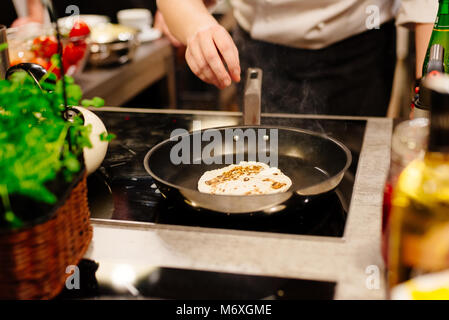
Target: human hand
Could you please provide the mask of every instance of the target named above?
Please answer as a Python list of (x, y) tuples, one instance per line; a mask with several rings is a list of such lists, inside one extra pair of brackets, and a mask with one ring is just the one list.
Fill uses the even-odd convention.
[(12, 23), (11, 27), (14, 28), (23, 26), (28, 24), (35, 23), (40, 23), (42, 22), (37, 19), (36, 19), (29, 17), (28, 18), (27, 16), (18, 18)]
[(193, 73), (206, 83), (212, 84), (221, 89), (230, 86), (232, 81), (239, 82), (241, 72), (238, 51), (229, 33), (218, 23), (214, 23), (200, 29), (194, 34), (187, 39), (186, 60)]

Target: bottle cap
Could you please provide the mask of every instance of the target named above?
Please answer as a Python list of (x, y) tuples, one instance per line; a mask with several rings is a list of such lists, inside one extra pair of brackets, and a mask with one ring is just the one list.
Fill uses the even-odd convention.
[(435, 44), (431, 46), (429, 59), (427, 67), (427, 73), (431, 72), (436, 71), (444, 73), (445, 72), (444, 67), (444, 47), (439, 44)]

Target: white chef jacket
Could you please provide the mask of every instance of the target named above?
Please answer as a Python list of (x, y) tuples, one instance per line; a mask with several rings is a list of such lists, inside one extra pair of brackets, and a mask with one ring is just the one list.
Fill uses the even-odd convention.
[(308, 49), (319, 49), (368, 30), (380, 25), (395, 18), (398, 25), (408, 26), (413, 23), (434, 23), (438, 7), (438, 0), (231, 0), (235, 17), (240, 26), (249, 33), (253, 39), (294, 47)]

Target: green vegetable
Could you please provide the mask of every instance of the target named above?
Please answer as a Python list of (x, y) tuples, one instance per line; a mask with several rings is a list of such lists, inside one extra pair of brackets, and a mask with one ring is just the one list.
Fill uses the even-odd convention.
[(60, 68), (60, 63), (61, 59), (60, 58), (60, 54), (56, 54), (52, 55), (50, 60), (52, 65), (56, 68)]
[(101, 98), (97, 97), (94, 97), (94, 98), (90, 100), (86, 99), (82, 100), (81, 104), (85, 107), (100, 107), (104, 106), (105, 101)]
[[(84, 147), (92, 147), (89, 137), (91, 126), (84, 126), (81, 118), (76, 117), (73, 122), (66, 121), (62, 115), (64, 110), (62, 90), (62, 81), (57, 81), (55, 86), (44, 82), (40, 84), (47, 89), (51, 89), (51, 92), (41, 90), (25, 72), (17, 72), (8, 80), (0, 80), (0, 198), (4, 213), (3, 220), (12, 228), (20, 227), (22, 223), (12, 210), (9, 196), (14, 194), (26, 196), (40, 202), (53, 204), (57, 201), (56, 196), (47, 189), (45, 184), (55, 179), (60, 172), (67, 181), (71, 181), (80, 170), (83, 165), (78, 160)], [(80, 87), (75, 84), (72, 78), (66, 77), (67, 98), (69, 105), (78, 105), (82, 95)]]
[(105, 141), (109, 142), (116, 138), (116, 135), (111, 133), (112, 134), (106, 134), (108, 133), (104, 132), (100, 134), (100, 141)]

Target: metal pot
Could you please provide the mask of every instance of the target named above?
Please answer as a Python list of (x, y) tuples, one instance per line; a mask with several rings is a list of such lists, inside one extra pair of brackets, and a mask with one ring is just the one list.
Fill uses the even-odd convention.
[(132, 60), (139, 45), (140, 44), (137, 37), (137, 31), (131, 28), (119, 25), (111, 24), (106, 24), (95, 27), (92, 31), (91, 38), (91, 53), (89, 59), (90, 64), (94, 66), (103, 66), (115, 64), (123, 64)]

